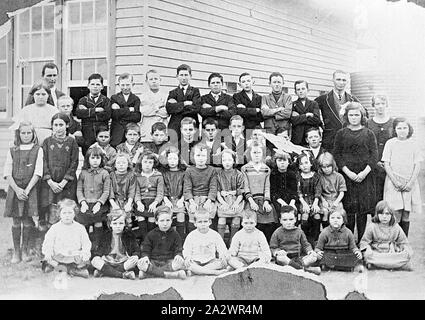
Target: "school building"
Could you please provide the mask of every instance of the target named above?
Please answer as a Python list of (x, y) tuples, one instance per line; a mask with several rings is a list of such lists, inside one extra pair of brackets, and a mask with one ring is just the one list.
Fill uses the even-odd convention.
[[(143, 85), (146, 71), (153, 68), (159, 71), (162, 77), (162, 85), (170, 90), (177, 85), (176, 68), (181, 63), (188, 63), (193, 69), (192, 85), (200, 88), (202, 94), (207, 92), (207, 78), (212, 71), (223, 74), (228, 93), (232, 94), (238, 90), (237, 84), (239, 73), (250, 72), (255, 78), (254, 90), (262, 94), (270, 92), (267, 76), (274, 71), (281, 71), (285, 77), (285, 91), (294, 95), (293, 82), (299, 79), (306, 79), (310, 85), (310, 97), (314, 98), (332, 88), (332, 73), (337, 69), (353, 71), (356, 44), (353, 26), (353, 7), (338, 11), (318, 6), (319, 1), (271, 0), (58, 0), (29, 1), (8, 1), (14, 5), (8, 9), (8, 21), (1, 20), (0, 33), (0, 168), (3, 168), (6, 151), (12, 142), (12, 134), (8, 128), (12, 123), (12, 118), (22, 107), (28, 92), (35, 80), (40, 77), (43, 64), (50, 61), (56, 63), (59, 68), (58, 88), (72, 96), (76, 101), (87, 92), (87, 77), (94, 72), (101, 73), (105, 79), (105, 90), (108, 96), (116, 92), (116, 76), (124, 72), (133, 73), (135, 82), (134, 93), (139, 94), (144, 90)], [(6, 182), (0, 179), (3, 189)]]

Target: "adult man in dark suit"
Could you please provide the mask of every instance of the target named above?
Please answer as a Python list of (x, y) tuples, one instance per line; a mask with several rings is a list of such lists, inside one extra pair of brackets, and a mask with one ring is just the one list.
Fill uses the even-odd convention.
[(180, 140), (181, 133), (180, 128), (181, 120), (185, 117), (192, 117), (196, 122), (196, 128), (200, 127), (199, 126), (198, 114), (201, 106), (201, 96), (198, 88), (191, 87), (189, 83), (192, 75), (190, 66), (184, 64), (177, 67), (177, 78), (179, 82), (179, 86), (169, 92), (169, 94), (166, 105), (167, 113), (171, 116), (168, 125), (168, 132), (171, 142), (177, 138)]
[(329, 150), (333, 150), (334, 140), (336, 132), (344, 126), (343, 121), (343, 116), (347, 105), (351, 102), (360, 102), (356, 97), (350, 94), (345, 91), (348, 81), (348, 73), (341, 70), (336, 70), (333, 74), (333, 78), (334, 88), (327, 93), (316, 98), (315, 100), (318, 104), (322, 115), (324, 127), (322, 144), (325, 149)]
[[(58, 77), (58, 68), (56, 64), (49, 62), (44, 65), (42, 69), (42, 77), (45, 81), (50, 91), (48, 98), (47, 103), (57, 107), (57, 102), (58, 98), (66, 94), (56, 88), (56, 84)], [(25, 105), (33, 104), (35, 102), (33, 95), (29, 94), (26, 101)]]

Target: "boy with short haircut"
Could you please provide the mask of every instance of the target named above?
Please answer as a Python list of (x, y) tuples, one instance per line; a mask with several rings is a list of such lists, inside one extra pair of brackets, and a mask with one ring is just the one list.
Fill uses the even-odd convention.
[(192, 153), (195, 164), (195, 166), (191, 166), (186, 169), (184, 180), (184, 197), (187, 202), (187, 210), (189, 218), (189, 222), (187, 228), (188, 232), (195, 229), (194, 220), (194, 214), (201, 207), (205, 208), (210, 214), (210, 218), (213, 219), (216, 215), (216, 204), (215, 202), (217, 194), (217, 176), (216, 169), (211, 166), (207, 165), (208, 151), (207, 146), (202, 143), (198, 143), (193, 148)]
[(300, 228), (295, 226), (296, 220), (296, 210), (293, 206), (285, 205), (281, 207), (280, 220), (281, 226), (273, 232), (270, 242), (270, 248), (275, 259), (276, 264), (283, 265), (288, 265), (296, 269), (302, 269), (313, 273), (320, 274), (320, 267), (311, 267), (317, 260), (316, 255), (306, 237), (304, 233)]
[(171, 141), (180, 140), (180, 123), (184, 117), (192, 117), (195, 121), (195, 127), (199, 126), (198, 116), (201, 105), (201, 98), (199, 90), (200, 89), (190, 86), (190, 81), (192, 74), (191, 67), (185, 64), (181, 64), (177, 69), (177, 78), (179, 82), (179, 86), (177, 88), (170, 91), (167, 99), (166, 108), (167, 113), (171, 116), (168, 124), (169, 134), (171, 137)]
[(132, 75), (128, 73), (123, 73), (118, 78), (118, 84), (121, 90), (122, 91), (111, 96), (111, 107), (112, 111), (111, 134), (110, 144), (115, 148), (120, 144), (125, 141), (125, 128), (128, 123), (137, 123), (141, 120), (140, 105), (140, 99), (135, 95), (131, 91), (134, 84)]
[[(252, 86), (255, 82), (250, 74), (245, 72), (239, 76), (239, 85), (242, 89), (241, 91), (234, 94), (233, 97), (234, 104), (236, 105), (236, 113), (245, 119), (245, 129), (251, 130), (253, 129), (264, 121), (261, 111), (262, 97), (258, 94), (253, 91)], [(250, 136), (250, 132), (248, 132), (248, 137)]]
[(141, 142), (139, 141), (140, 137), (140, 128), (138, 124), (134, 123), (128, 123), (126, 126), (126, 131), (125, 135), (126, 141), (120, 144), (116, 147), (117, 152), (122, 152), (127, 153), (131, 155), (131, 160), (134, 166), (136, 164), (139, 157), (143, 153), (144, 148)]
[(89, 94), (81, 98), (78, 103), (75, 113), (78, 119), (81, 119), (82, 132), (85, 144), (82, 147), (82, 153), (85, 155), (89, 147), (96, 142), (96, 130), (101, 125), (108, 127), (108, 123), (111, 116), (111, 107), (109, 98), (108, 98), (100, 93), (103, 88), (103, 78), (100, 74), (94, 73), (88, 77), (88, 84)]
[(313, 169), (316, 171), (318, 170), (318, 163), (317, 163), (319, 156), (325, 152), (327, 151), (322, 147), (322, 134), (319, 128), (317, 127), (312, 127), (308, 129), (307, 129), (305, 138), (307, 143), (307, 145), (312, 156), (312, 159), (314, 159)]
[(141, 131), (141, 142), (151, 142), (153, 138), (151, 134), (151, 129), (154, 124), (159, 122), (165, 124), (165, 127), (168, 123), (168, 115), (166, 107), (168, 92), (161, 88), (161, 78), (159, 74), (156, 70), (152, 69), (146, 73), (146, 80), (147, 88), (141, 95), (141, 104), (140, 109), (142, 116), (141, 122), (139, 124)]
[(142, 142), (143, 146), (144, 146), (144, 150), (150, 150), (154, 153), (159, 156), (161, 148), (166, 144), (167, 144), (168, 140), (167, 127), (165, 123), (161, 122), (157, 122), (152, 125), (151, 129), (150, 134), (152, 138), (152, 142)]
[(242, 216), (242, 229), (240, 230), (233, 236), (229, 250), (229, 258), (228, 263), (232, 268), (237, 269), (251, 265), (254, 263), (269, 263), (271, 259), (271, 253), (264, 233), (256, 228), (256, 222), (257, 220), (255, 212), (245, 211)]
[(70, 199), (63, 199), (58, 204), (60, 221), (52, 225), (45, 235), (42, 247), (42, 252), (44, 256), (44, 260), (42, 264), (42, 268), (44, 272), (50, 272), (55, 269), (59, 271), (63, 268), (71, 275), (88, 278), (89, 274), (87, 268), (91, 254), (90, 252), (92, 245), (86, 230), (84, 226), (74, 220), (76, 214), (79, 210), (76, 202)]
[(113, 169), (113, 167), (117, 153), (117, 152), (110, 144), (110, 132), (106, 126), (99, 126), (96, 132), (96, 141), (92, 146), (91, 144), (90, 148), (94, 147), (98, 147), (102, 150), (104, 151), (105, 157), (105, 163), (104, 168), (110, 173)]
[(183, 256), (185, 260), (185, 265), (188, 271), (188, 274), (209, 275), (218, 275), (226, 272), (227, 260), (227, 249), (223, 240), (217, 232), (209, 228), (210, 224), (211, 224), (209, 212), (203, 207), (199, 207), (194, 214), (194, 222), (197, 228), (188, 234), (183, 245)]
[(91, 262), (92, 266), (96, 269), (94, 272), (94, 277), (108, 277), (130, 279), (134, 281), (136, 268), (141, 254), (139, 246), (137, 244), (136, 238), (131, 229), (126, 229), (125, 224), (126, 215), (123, 209), (113, 209), (108, 215), (108, 230), (104, 231), (98, 246), (94, 249), (93, 258)]
[(240, 170), (245, 163), (245, 159), (244, 154), (247, 148), (246, 145), (246, 141), (243, 135), (244, 129), (245, 129), (244, 124), (244, 119), (239, 115), (235, 115), (231, 117), (230, 122), (229, 128), (231, 133), (231, 140), (226, 137), (224, 138), (226, 147), (230, 149), (236, 153), (236, 168)]
[(294, 89), (298, 99), (293, 102), (292, 109), (292, 114), (290, 120), (292, 127), (292, 135), (291, 140), (293, 144), (299, 145), (306, 146), (307, 144), (304, 138), (307, 130), (312, 127), (318, 127), (323, 125), (320, 118), (320, 110), (317, 102), (312, 100), (308, 99), (308, 83), (304, 80), (299, 80), (294, 82)]
[(80, 122), (76, 120), (72, 114), (74, 101), (71, 97), (67, 95), (62, 95), (64, 96), (59, 97), (57, 101), (59, 112), (61, 112), (67, 114), (70, 120), (69, 127), (68, 125), (68, 130), (69, 136), (74, 137), (79, 147), (82, 147), (84, 143), (84, 139), (83, 139), (81, 130), (81, 126)]
[(284, 78), (282, 74), (278, 72), (272, 72), (269, 77), (269, 81), (272, 91), (269, 95), (262, 96), (262, 102), (261, 111), (264, 118), (264, 127), (267, 133), (275, 134), (278, 128), (290, 129), (290, 124), (289, 120), (291, 116), (292, 110), (292, 100), (291, 96), (284, 93), (283, 90)]
[(222, 92), (223, 86), (223, 76), (218, 73), (212, 73), (208, 78), (208, 84), (211, 90), (208, 94), (202, 96), (201, 99), (202, 105), (200, 113), (203, 118), (210, 117), (215, 118), (218, 122), (218, 129), (222, 130), (229, 128), (229, 121), (232, 116), (236, 114), (236, 109), (233, 100), (232, 96)]
[(221, 148), (220, 137), (221, 136), (217, 137), (218, 129), (218, 121), (212, 118), (208, 118), (202, 121), (203, 134), (201, 142), (205, 144), (209, 149), (209, 164), (215, 167), (220, 165), (221, 161), (219, 153)]
[(155, 213), (155, 222), (158, 226), (149, 232), (145, 238), (142, 247), (142, 258), (138, 261), (139, 275), (140, 280), (148, 275), (158, 277), (186, 279), (186, 274), (184, 270), (184, 260), (182, 254), (182, 240), (179, 234), (171, 227), (172, 221), (172, 211), (166, 206), (159, 206)]
[(181, 139), (178, 143), (179, 152), (180, 150), (181, 163), (187, 166), (194, 163), (190, 156), (192, 152), (193, 147), (199, 142), (197, 139), (197, 132), (196, 121), (190, 117), (186, 117), (182, 119), (180, 128), (181, 132)]

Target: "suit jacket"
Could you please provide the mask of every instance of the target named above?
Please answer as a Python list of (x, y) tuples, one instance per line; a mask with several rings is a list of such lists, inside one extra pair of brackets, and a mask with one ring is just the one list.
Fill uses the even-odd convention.
[[(196, 122), (196, 127), (200, 126), (199, 125), (198, 115), (200, 110), (201, 104), (201, 98), (200, 93), (198, 88), (195, 88), (189, 85), (186, 91), (186, 94), (183, 93), (183, 89), (179, 87), (174, 89), (170, 91), (167, 100), (166, 107), (167, 113), (171, 116), (168, 125), (168, 129), (176, 132), (178, 138), (180, 139), (180, 124), (181, 120), (185, 117), (192, 117)], [(191, 101), (194, 103), (190, 106), (184, 106), (184, 101)], [(168, 100), (173, 99), (177, 101), (177, 103), (169, 103)]]
[[(251, 101), (244, 90), (243, 90), (233, 95), (233, 100), (236, 107), (236, 113), (244, 118), (244, 123), (245, 129), (253, 129), (257, 126), (264, 121), (261, 111), (262, 96), (254, 92), (253, 93)], [(237, 108), (238, 103), (243, 105), (247, 108)], [(256, 107), (257, 108), (261, 110), (259, 112), (256, 111)]]
[[(137, 255), (135, 256), (141, 257), (141, 250), (137, 243), (136, 238), (134, 234), (131, 230), (125, 229), (124, 230), (121, 236), (122, 243), (124, 247), (125, 252), (130, 256)], [(99, 256), (101, 257), (110, 253), (112, 249), (111, 247), (112, 239), (112, 230), (105, 230), (101, 236), (101, 240), (96, 248), (93, 248), (93, 256)]]
[(225, 145), (230, 149), (236, 153), (236, 167), (240, 170), (242, 166), (246, 163), (245, 158), (245, 153), (247, 149), (245, 137), (241, 137), (237, 145), (232, 135), (231, 137), (231, 141), (230, 139), (225, 139)]
[[(305, 105), (299, 100), (294, 101), (292, 107), (292, 112), (296, 112), (300, 115), (294, 116), (293, 114), (290, 119), (292, 126), (292, 135), (291, 140), (294, 144), (301, 145), (307, 145), (305, 138), (305, 134), (308, 129), (312, 127), (318, 127), (323, 125), (320, 118), (320, 110), (317, 102), (309, 99), (306, 99)], [(306, 117), (306, 113), (313, 113), (313, 117)]]
[[(318, 104), (322, 115), (324, 127), (322, 144), (326, 149), (331, 150), (333, 149), (335, 135), (338, 130), (343, 128), (343, 123), (339, 116), (339, 114), (335, 105), (333, 89), (326, 94), (319, 96), (315, 100)], [(351, 101), (360, 102), (356, 97), (345, 92), (345, 101)]]
[(201, 138), (203, 139), (199, 142), (204, 144), (208, 146), (209, 152), (209, 158), (207, 162), (207, 164), (213, 166), (213, 167), (217, 167), (221, 166), (221, 153), (220, 153), (222, 148), (221, 143), (221, 137), (219, 133), (215, 138), (211, 148), (207, 145), (205, 136)]
[[(291, 116), (292, 110), (292, 100), (291, 96), (283, 93), (277, 102), (271, 92), (270, 94), (262, 96), (262, 105), (261, 109), (264, 120), (264, 127), (267, 133), (276, 134), (278, 128), (290, 129), (290, 124), (289, 120)], [(280, 107), (284, 107), (283, 111), (276, 112), (275, 108), (276, 109)]]
[[(216, 101), (211, 92), (201, 97), (201, 102), (202, 106), (200, 110), (200, 113), (203, 119), (210, 117), (215, 118), (218, 122), (218, 129), (228, 129), (229, 125), (229, 121), (232, 116), (236, 114), (236, 108), (232, 96), (224, 93), (221, 93), (217, 101)], [(224, 105), (228, 107), (227, 111), (216, 112), (216, 107), (220, 105)], [(204, 108), (203, 105), (208, 103), (211, 107)]]
[[(111, 116), (112, 120), (111, 125), (111, 138), (110, 142), (111, 146), (115, 147), (121, 143), (125, 141), (125, 128), (128, 123), (139, 123), (141, 119), (140, 106), (140, 100), (135, 94), (131, 93), (130, 94), (127, 101), (125, 101), (124, 96), (121, 91), (119, 93), (112, 95), (110, 99), (110, 104), (117, 103), (120, 107), (120, 109), (111, 109)], [(134, 111), (130, 111), (130, 107), (134, 107)]]
[[(31, 104), (35, 103), (34, 97), (32, 94), (28, 94), (25, 104), (25, 106)], [(58, 106), (54, 104), (54, 101), (52, 97), (50, 92), (49, 91), (47, 103), (57, 107)], [(56, 94), (57, 100), (60, 97), (65, 95), (66, 94), (62, 92), (56, 88), (55, 92)]]

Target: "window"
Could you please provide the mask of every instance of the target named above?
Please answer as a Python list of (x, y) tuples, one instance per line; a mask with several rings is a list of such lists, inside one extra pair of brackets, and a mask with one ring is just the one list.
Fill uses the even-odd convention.
[(101, 93), (106, 94), (108, 81), (107, 80), (108, 67), (107, 67), (108, 39), (107, 35), (108, 25), (108, 15), (107, 0), (71, 0), (66, 2), (65, 23), (65, 62), (67, 65), (67, 79), (70, 95), (74, 100), (75, 107), (79, 99), (83, 96), (88, 94), (87, 83), (88, 77), (93, 73), (98, 73), (102, 75), (104, 79), (104, 89)]
[(8, 53), (7, 44), (7, 36), (4, 36), (4, 37), (0, 39), (0, 118), (2, 118), (6, 117), (6, 107), (8, 94), (7, 87), (7, 77), (8, 73), (7, 70), (7, 51)]
[(18, 74), (20, 86), (20, 91), (21, 105), (24, 106), (28, 92), (36, 80), (41, 77), (42, 66), (46, 63), (55, 61), (55, 45), (56, 43), (54, 25), (55, 17), (54, 11), (55, 7), (54, 3), (33, 7), (19, 14), (17, 18), (18, 39), (17, 40), (17, 57), (19, 70)]

